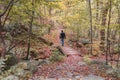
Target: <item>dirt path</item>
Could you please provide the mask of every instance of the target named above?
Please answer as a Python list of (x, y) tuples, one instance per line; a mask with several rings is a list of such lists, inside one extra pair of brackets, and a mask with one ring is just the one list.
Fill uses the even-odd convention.
[(34, 74), (34, 78), (31, 80), (106, 80), (101, 77), (97, 76), (96, 76), (93, 74), (91, 74), (95, 72), (93, 71), (92, 70), (85, 62), (84, 62), (82, 57), (78, 55), (80, 55), (80, 53), (79, 53), (75, 50), (69, 47), (65, 47), (67, 46), (61, 48), (65, 51), (63, 52), (66, 52), (68, 56), (66, 58), (63, 62), (60, 62), (52, 64), (44, 65), (40, 65), (37, 72)]
[[(59, 62), (52, 64), (42, 65), (38, 66), (38, 70), (37, 71), (34, 75), (33, 79), (31, 80), (105, 80), (102, 78), (91, 74), (94, 73), (87, 64), (83, 61), (83, 57), (80, 56), (81, 53), (77, 51), (66, 45), (64, 46), (62, 47), (61, 45), (61, 47), (64, 52), (64, 54), (65, 52), (67, 56), (63, 62)], [(56, 30), (53, 32), (51, 33), (55, 35), (51, 35), (55, 38), (51, 38), (51, 40), (53, 40), (55, 45), (60, 45), (59, 36), (60, 30)]]
[[(63, 47), (63, 49), (66, 53), (67, 52), (68, 57), (66, 57), (66, 59), (62, 62), (56, 63), (51, 65), (51, 64), (39, 66), (39, 68), (37, 72), (36, 71), (35, 76), (38, 76), (36, 77), (40, 76), (41, 79), (41, 76), (45, 78), (43, 79), (47, 78), (45, 79), (49, 78), (48, 80), (50, 79), (55, 80), (59, 79), (62, 80), (63, 80), (62, 78), (65, 78), (63, 79), (65, 80), (72, 79), (70, 80), (74, 80), (78, 78), (79, 80), (84, 76), (90, 74), (91, 70), (90, 72), (90, 69), (85, 62), (82, 61), (82, 57), (79, 56), (80, 53), (79, 53), (73, 49), (72, 49), (68, 47)], [(86, 71), (87, 69), (87, 73)]]

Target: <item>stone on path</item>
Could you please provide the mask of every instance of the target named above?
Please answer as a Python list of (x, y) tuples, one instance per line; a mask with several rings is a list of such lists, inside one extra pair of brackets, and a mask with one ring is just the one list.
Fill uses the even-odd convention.
[(80, 61), (79, 60), (78, 65), (82, 66), (86, 66), (88, 64), (84, 63), (86, 62)]
[(99, 76), (94, 75), (90, 74), (92, 75), (89, 75), (85, 77), (82, 78), (82, 80), (105, 80), (105, 79)]
[(49, 79), (44, 79), (47, 80), (57, 80), (54, 78), (47, 78)]

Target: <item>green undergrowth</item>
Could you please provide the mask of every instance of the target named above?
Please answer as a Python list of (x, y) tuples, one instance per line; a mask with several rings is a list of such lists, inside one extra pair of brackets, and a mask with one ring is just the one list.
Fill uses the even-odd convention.
[(85, 55), (83, 58), (83, 59), (87, 64), (91, 64), (92, 62), (91, 58), (90, 60), (90, 55)]
[(120, 67), (114, 67), (111, 65), (110, 64), (106, 65), (105, 60), (93, 60), (89, 57), (91, 57), (91, 55), (85, 55), (83, 58), (83, 59), (91, 68), (92, 69), (96, 72), (96, 74), (104, 77), (107, 76), (107, 77), (111, 77), (112, 80), (120, 80)]

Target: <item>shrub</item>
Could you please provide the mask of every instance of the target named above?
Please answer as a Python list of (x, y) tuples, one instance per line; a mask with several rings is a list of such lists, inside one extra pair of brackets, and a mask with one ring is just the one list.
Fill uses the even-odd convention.
[(4, 61), (6, 61), (4, 59), (0, 58), (0, 74), (1, 74), (3, 70), (4, 70), (6, 66)]
[(84, 58), (84, 60), (87, 64), (91, 64), (92, 62), (92, 61), (89, 57), (89, 55), (85, 55), (87, 56), (84, 56), (83, 60)]

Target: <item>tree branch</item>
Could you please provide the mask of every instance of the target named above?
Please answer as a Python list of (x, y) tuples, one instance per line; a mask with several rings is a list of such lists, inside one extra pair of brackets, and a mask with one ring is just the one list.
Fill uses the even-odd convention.
[(11, 4), (8, 9), (9, 9), (3, 22), (2, 26), (4, 26), (6, 22), (10, 12), (12, 8), (14, 3), (11, 3)]
[[(7, 53), (11, 51), (9, 50), (11, 50), (17, 46), (19, 44), (23, 42), (23, 40), (20, 41), (12, 46), (7, 50)], [(25, 39), (24, 37), (24, 40), (28, 38), (27, 36)]]
[(11, 5), (14, 1), (15, 0), (11, 0), (3, 13), (0, 14), (0, 17), (2, 17), (7, 11)]

